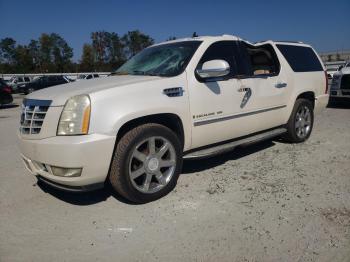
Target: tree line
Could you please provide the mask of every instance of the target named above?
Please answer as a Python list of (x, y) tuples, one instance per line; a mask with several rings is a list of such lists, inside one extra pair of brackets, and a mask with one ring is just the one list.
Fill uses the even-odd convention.
[[(99, 31), (90, 33), (90, 42), (83, 45), (82, 55), (79, 62), (72, 62), (73, 50), (65, 40), (65, 39), (58, 34), (54, 33), (48, 34), (44, 33), (36, 40), (30, 40), (29, 45), (20, 45), (13, 39), (8, 37), (0, 40), (0, 73), (37, 73), (70, 72), (86, 72), (111, 71), (116, 69), (121, 65), (129, 58), (148, 46), (154, 44), (154, 39), (148, 35), (143, 33), (138, 30), (134, 30), (121, 35), (114, 32)], [(173, 36), (168, 39), (174, 39)]]

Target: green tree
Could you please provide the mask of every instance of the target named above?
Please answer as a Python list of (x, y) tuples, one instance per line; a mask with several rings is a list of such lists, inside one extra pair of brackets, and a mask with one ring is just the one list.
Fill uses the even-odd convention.
[(0, 62), (3, 63), (7, 64), (12, 65), (15, 63), (16, 49), (16, 42), (14, 39), (10, 38), (5, 38), (0, 41)]
[(48, 34), (44, 33), (40, 37), (38, 43), (32, 41), (32, 46), (31, 51), (34, 53), (38, 52), (39, 64), (43, 72), (61, 72), (68, 71), (72, 70), (72, 62), (71, 60), (73, 56), (73, 50), (61, 36), (55, 33)]
[(14, 68), (16, 73), (29, 73), (34, 71), (34, 68), (32, 56), (31, 56), (29, 48), (26, 46), (18, 45), (15, 50), (15, 66)]
[(107, 51), (108, 39), (106, 36), (106, 32), (104, 31), (97, 31), (99, 32), (95, 32), (91, 33), (92, 44), (94, 55), (94, 60), (96, 64), (98, 70), (101, 70), (104, 65), (106, 61), (106, 55)]
[(41, 65), (40, 49), (39, 42), (36, 40), (31, 40), (28, 46), (29, 52), (32, 59), (33, 67), (33, 72), (42, 72)]
[(83, 49), (82, 57), (81, 57), (79, 70), (85, 72), (90, 72), (95, 71), (94, 65), (95, 66), (94, 56), (94, 52), (92, 46), (88, 44), (84, 44)]
[(51, 51), (52, 49), (52, 43), (50, 35), (44, 33), (40, 35), (39, 42), (39, 50), (41, 65), (43, 72), (47, 72), (54, 71), (54, 66), (52, 63)]
[(51, 49), (52, 55), (53, 61), (52, 61), (55, 66), (55, 71), (57, 72), (61, 72), (70, 71), (72, 67), (72, 63), (71, 60), (73, 56), (73, 50), (62, 37), (57, 34), (53, 33), (50, 36), (51, 40), (52, 50)]
[(125, 47), (126, 57), (129, 58), (133, 56), (145, 48), (153, 44), (154, 43), (154, 39), (153, 39), (149, 36), (145, 34), (144, 34), (138, 30), (133, 30), (135, 31), (130, 31), (123, 36), (122, 39), (123, 43)]
[(110, 71), (120, 66), (125, 60), (124, 50), (124, 46), (122, 41), (118, 34), (114, 32), (99, 31), (91, 33), (92, 44), (91, 44), (94, 56), (94, 60), (97, 70), (102, 71)]
[(108, 34), (109, 43), (108, 44), (108, 61), (110, 68), (109, 72), (110, 71), (115, 70), (125, 62), (125, 60), (124, 49), (123, 51), (124, 46), (118, 34), (113, 32)]

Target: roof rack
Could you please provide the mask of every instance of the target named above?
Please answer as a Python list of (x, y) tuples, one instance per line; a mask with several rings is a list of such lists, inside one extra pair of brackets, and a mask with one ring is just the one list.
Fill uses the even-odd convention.
[(273, 42), (277, 42), (290, 43), (298, 43), (303, 44), (303, 42), (299, 41), (289, 41), (284, 40), (280, 41), (275, 41)]
[(260, 41), (254, 42), (256, 43), (254, 44), (259, 43), (270, 41), (276, 42), (287, 43), (296, 43), (303, 44), (303, 42), (299, 41), (294, 41), (280, 40), (282, 41), (276, 40), (262, 40), (264, 41)]

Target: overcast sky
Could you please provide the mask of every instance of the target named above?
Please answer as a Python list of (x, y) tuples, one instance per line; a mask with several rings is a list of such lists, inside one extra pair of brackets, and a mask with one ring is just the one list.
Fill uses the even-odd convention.
[(186, 1), (178, 0), (170, 2), (165, 0), (125, 1), (92, 1), (40, 0), (36, 1), (0, 0), (0, 38), (11, 37), (21, 44), (27, 44), (32, 39), (37, 39), (42, 32), (49, 33), (54, 32), (60, 34), (74, 50), (74, 61), (79, 60), (83, 43), (90, 43), (90, 32), (100, 30), (113, 31), (121, 35), (128, 31), (138, 29), (154, 38), (156, 42), (161, 42), (171, 36), (182, 37), (189, 36), (195, 31), (200, 35), (234, 34), (251, 41), (271, 39), (278, 40), (297, 40), (311, 44), (319, 51), (350, 49), (350, 0), (330, 1), (299, 1), (295, 0), (285, 1), (222, 1)]

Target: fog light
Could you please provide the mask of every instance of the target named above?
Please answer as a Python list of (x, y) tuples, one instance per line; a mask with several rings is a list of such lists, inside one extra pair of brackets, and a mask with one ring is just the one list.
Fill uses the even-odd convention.
[(51, 168), (53, 175), (57, 176), (66, 177), (77, 177), (81, 176), (82, 168), (66, 168), (51, 166)]

